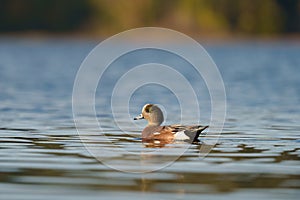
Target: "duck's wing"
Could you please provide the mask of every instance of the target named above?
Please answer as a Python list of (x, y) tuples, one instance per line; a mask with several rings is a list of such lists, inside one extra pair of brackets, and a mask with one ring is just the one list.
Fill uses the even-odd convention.
[(192, 126), (176, 125), (170, 125), (163, 128), (168, 129), (175, 135), (175, 139), (182, 140), (188, 140), (191, 142), (197, 142), (198, 140), (198, 138), (202, 131), (209, 127), (208, 126), (196, 125)]
[(200, 131), (200, 132), (206, 129), (207, 128), (209, 127), (207, 126), (197, 125), (189, 126), (188, 126), (176, 124), (174, 125), (165, 126), (165, 128), (167, 128), (168, 130), (168, 128), (172, 130), (172, 132), (176, 133), (181, 131), (185, 131), (196, 132)]

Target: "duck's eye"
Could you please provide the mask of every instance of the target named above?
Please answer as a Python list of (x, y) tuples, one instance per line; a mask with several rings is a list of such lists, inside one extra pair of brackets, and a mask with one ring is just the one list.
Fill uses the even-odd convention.
[(149, 105), (145, 107), (145, 112), (148, 113), (149, 113), (152, 106), (153, 105)]

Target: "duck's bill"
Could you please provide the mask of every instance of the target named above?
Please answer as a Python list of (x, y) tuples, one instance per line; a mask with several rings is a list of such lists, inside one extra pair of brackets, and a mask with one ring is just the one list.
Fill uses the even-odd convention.
[(134, 120), (137, 120), (144, 119), (144, 117), (141, 113), (140, 115), (134, 118)]

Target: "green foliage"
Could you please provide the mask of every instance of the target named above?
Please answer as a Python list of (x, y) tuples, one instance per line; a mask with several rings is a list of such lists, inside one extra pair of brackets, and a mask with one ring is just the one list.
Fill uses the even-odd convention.
[(36, 30), (59, 31), (65, 31), (76, 30), (83, 23), (85, 19), (88, 19), (90, 8), (88, 4), (84, 1), (80, 0), (72, 0), (68, 1), (64, 0), (0, 0), (0, 31), (19, 31)]
[(289, 33), (299, 33), (300, 29), (300, 0), (0, 0), (0, 32), (15, 31), (31, 31), (64, 32), (68, 31), (109, 34), (136, 27), (149, 26), (161, 26), (192, 33), (217, 34), (230, 34), (232, 33), (254, 35), (269, 35)]

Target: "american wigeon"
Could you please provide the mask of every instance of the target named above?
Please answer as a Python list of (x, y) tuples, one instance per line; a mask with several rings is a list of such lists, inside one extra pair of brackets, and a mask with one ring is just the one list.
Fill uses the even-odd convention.
[(144, 119), (148, 120), (148, 125), (143, 129), (142, 134), (143, 141), (152, 140), (164, 140), (168, 143), (175, 140), (183, 140), (191, 142), (191, 143), (198, 142), (198, 137), (202, 131), (206, 129), (209, 126), (203, 126), (199, 125), (193, 126), (173, 125), (169, 125), (161, 126), (164, 120), (163, 114), (161, 110), (157, 105), (151, 104), (147, 104), (143, 107), (142, 112), (139, 116), (134, 118), (134, 120)]

